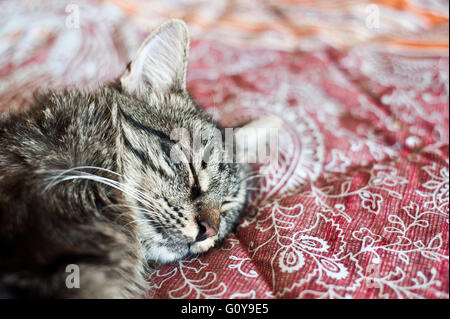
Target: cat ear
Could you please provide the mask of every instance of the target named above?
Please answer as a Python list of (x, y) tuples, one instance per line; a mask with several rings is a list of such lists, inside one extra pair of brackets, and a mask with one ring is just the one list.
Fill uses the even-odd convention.
[(264, 163), (276, 159), (278, 155), (278, 136), (279, 131), (283, 126), (283, 120), (277, 116), (273, 115), (269, 115), (253, 121), (237, 129), (235, 134), (237, 150), (237, 160), (242, 163)]
[(166, 92), (170, 90), (186, 90), (186, 74), (189, 45), (189, 37), (186, 24), (182, 20), (173, 19), (163, 24), (148, 36), (139, 49), (135, 59), (128, 66), (126, 70), (120, 79), (122, 88), (129, 93), (139, 95), (152, 90)]

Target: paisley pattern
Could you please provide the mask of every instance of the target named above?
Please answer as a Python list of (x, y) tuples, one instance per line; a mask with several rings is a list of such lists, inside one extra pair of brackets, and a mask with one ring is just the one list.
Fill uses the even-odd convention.
[[(370, 1), (376, 7), (365, 7), (350, 1), (270, 1), (270, 6), (250, 1), (243, 5), (221, 1), (49, 1), (44, 2), (28, 0), (0, 2), (0, 111), (21, 110), (38, 88), (74, 86), (92, 87), (118, 76), (150, 28), (169, 17), (182, 17), (190, 23), (192, 38), (188, 83), (193, 95), (206, 110), (224, 125), (232, 125), (273, 113), (285, 121), (280, 133), (278, 161), (255, 167), (249, 205), (236, 233), (213, 251), (161, 267), (149, 275), (150, 298), (449, 298), (449, 115), (448, 1)], [(372, 30), (362, 23), (377, 8), (384, 13), (380, 30)], [(352, 26), (352, 37), (343, 38), (346, 28), (343, 17), (349, 15), (362, 24)], [(245, 25), (243, 17), (252, 17)], [(277, 19), (274, 12), (286, 19)], [(303, 22), (296, 22), (299, 15)]]

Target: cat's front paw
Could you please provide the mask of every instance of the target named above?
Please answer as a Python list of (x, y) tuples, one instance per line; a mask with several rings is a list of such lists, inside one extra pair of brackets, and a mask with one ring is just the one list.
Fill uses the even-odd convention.
[(193, 254), (197, 254), (205, 252), (214, 247), (216, 241), (218, 237), (217, 235), (212, 237), (211, 237), (204, 240), (203, 241), (192, 244), (190, 248), (190, 252)]

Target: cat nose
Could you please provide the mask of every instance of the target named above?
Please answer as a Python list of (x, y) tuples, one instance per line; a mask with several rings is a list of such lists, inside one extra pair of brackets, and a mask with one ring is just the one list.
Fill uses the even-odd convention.
[(209, 222), (206, 220), (202, 220), (204, 221), (197, 220), (198, 228), (199, 226), (199, 231), (198, 233), (195, 241), (198, 242), (202, 241), (206, 239), (214, 236), (217, 234), (217, 230), (211, 226)]

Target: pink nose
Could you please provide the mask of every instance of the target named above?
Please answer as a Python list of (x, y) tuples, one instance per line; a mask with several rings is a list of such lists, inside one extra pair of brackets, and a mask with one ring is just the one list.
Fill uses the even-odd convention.
[(217, 234), (217, 230), (210, 226), (210, 224), (206, 221), (197, 221), (199, 227), (199, 231), (197, 236), (196, 238), (196, 242), (199, 242), (204, 240)]

